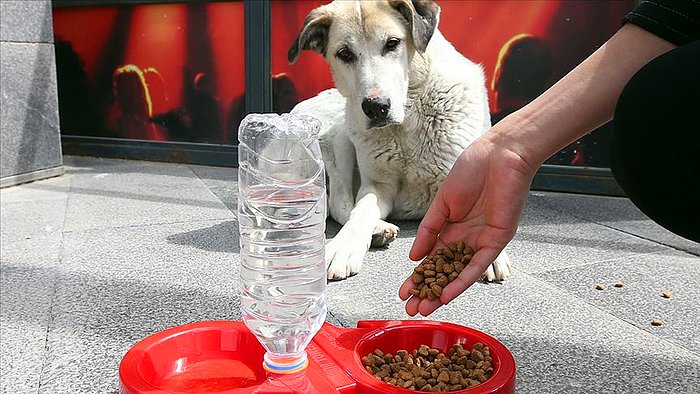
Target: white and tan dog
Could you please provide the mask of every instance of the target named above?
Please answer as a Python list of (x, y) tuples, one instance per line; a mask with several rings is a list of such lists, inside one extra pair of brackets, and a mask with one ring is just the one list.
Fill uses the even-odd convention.
[[(313, 115), (323, 122), (320, 138), (329, 184), (328, 206), (331, 217), (342, 225), (341, 231), (325, 246), (329, 279), (342, 279), (359, 272), (365, 255), (370, 246), (382, 246), (394, 240), (400, 229), (383, 219), (421, 219), (462, 150), (491, 126), (483, 68), (463, 57), (437, 30), (439, 7), (432, 1), (402, 0), (358, 1), (338, 0), (311, 11), (287, 56), (292, 64), (304, 49), (321, 53), (330, 65), (336, 87), (298, 104), (292, 112)], [(503, 280), (510, 274), (510, 260), (502, 252), (483, 275), (488, 280)], [(359, 169), (359, 189), (353, 179)]]

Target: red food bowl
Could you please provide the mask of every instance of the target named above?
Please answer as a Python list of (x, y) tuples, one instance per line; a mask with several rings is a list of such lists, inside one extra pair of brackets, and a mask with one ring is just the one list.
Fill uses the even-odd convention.
[[(470, 328), (449, 323), (432, 321), (402, 321), (400, 322), (388, 322), (383, 326), (362, 336), (355, 347), (354, 356), (354, 362), (362, 369), (361, 357), (379, 349), (386, 353), (396, 354), (398, 350), (406, 350), (410, 352), (424, 344), (440, 350), (446, 354), (451, 347), (457, 343), (461, 344), (466, 348), (471, 348), (474, 344), (479, 342), (489, 347), (492, 359), (493, 375), (481, 385), (451, 393), (515, 393), (515, 361), (508, 349), (496, 339), (482, 332)], [(364, 389), (363, 393), (393, 393), (400, 394), (417, 392), (384, 383), (365, 371), (356, 377), (359, 383), (373, 390)], [(375, 322), (359, 322), (358, 327), (377, 325)]]
[(467, 394), (480, 393), (515, 393), (515, 362), (507, 348), (494, 338), (480, 331), (450, 323), (431, 321), (360, 321), (357, 328), (339, 328), (326, 323), (308, 346), (309, 367), (302, 372), (290, 375), (269, 375), (262, 367), (264, 349), (241, 321), (210, 321), (189, 324), (164, 330), (145, 338), (126, 353), (120, 365), (120, 394), (258, 393), (263, 394), (286, 393), (401, 394), (412, 391), (384, 383), (366, 371), (361, 362), (361, 357), (377, 349), (392, 353), (402, 349), (410, 351), (424, 344), (446, 351), (457, 342), (469, 347), (478, 341), (489, 347), (494, 371), (492, 376), (479, 386), (455, 392)]

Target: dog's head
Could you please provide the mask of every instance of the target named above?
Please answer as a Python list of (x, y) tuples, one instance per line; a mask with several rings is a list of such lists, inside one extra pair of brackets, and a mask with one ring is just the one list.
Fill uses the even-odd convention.
[(416, 52), (421, 53), (425, 51), (438, 23), (439, 7), (431, 0), (405, 0), (355, 1), (339, 0), (330, 4), (322, 6), (309, 13), (299, 34), (288, 53), (288, 60), (292, 63), (298, 59), (301, 50), (312, 50), (323, 55), (330, 65), (337, 89), (347, 98), (350, 109), (356, 119), (366, 119), (366, 127), (370, 128), (402, 123), (405, 115), (405, 107), (409, 82), (409, 66)]

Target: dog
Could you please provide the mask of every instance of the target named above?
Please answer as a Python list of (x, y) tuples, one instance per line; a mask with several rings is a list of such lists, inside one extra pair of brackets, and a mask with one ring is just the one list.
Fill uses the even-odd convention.
[[(337, 0), (313, 10), (308, 14), (298, 35), (288, 51), (288, 61), (293, 64), (303, 50), (315, 51), (323, 56), (330, 66), (336, 86), (296, 105), (291, 113), (311, 115), (322, 122), (319, 138), (328, 181), (328, 214), (342, 226), (336, 236), (326, 244), (325, 256), (329, 280), (339, 280), (358, 273), (368, 248), (387, 245), (397, 237), (400, 228), (384, 219), (413, 220), (421, 219), (461, 152), (491, 126), (484, 72), (481, 66), (465, 58), (444, 38), (437, 27), (440, 8), (434, 1), (405, 0), (357, 1)], [(511, 272), (511, 262), (503, 251), (482, 276), (487, 280), (504, 280)]]

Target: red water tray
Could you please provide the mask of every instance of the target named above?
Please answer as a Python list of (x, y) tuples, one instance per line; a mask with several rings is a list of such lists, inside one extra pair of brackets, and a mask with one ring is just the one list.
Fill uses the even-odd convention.
[(465, 394), (484, 393), (515, 393), (515, 361), (506, 347), (494, 338), (482, 332), (455, 324), (433, 321), (360, 321), (356, 328), (339, 328), (326, 322), (307, 348), (309, 366), (305, 371), (290, 375), (268, 375), (262, 367), (264, 349), (241, 321), (206, 321), (170, 328), (147, 337), (127, 352), (120, 365), (120, 394), (176, 394), (209, 393), (228, 394), (241, 393), (277, 394), (288, 393), (399, 394), (416, 392), (390, 385), (379, 380), (366, 371), (361, 363), (361, 357), (377, 349), (392, 353), (401, 349), (412, 350), (424, 344), (446, 351), (455, 343), (461, 343), (467, 348), (480, 341), (489, 347), (494, 373), (487, 381), (473, 388), (452, 392)]

